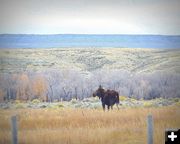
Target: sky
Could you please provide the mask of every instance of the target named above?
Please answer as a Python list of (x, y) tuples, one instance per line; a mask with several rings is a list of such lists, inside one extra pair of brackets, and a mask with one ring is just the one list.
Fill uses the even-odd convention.
[(180, 0), (0, 0), (0, 34), (149, 34), (172, 35), (180, 35)]

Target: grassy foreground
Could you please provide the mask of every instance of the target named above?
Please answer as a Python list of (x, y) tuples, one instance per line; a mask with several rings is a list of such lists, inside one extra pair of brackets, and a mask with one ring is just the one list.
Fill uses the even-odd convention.
[(155, 108), (127, 108), (105, 112), (100, 109), (87, 109), (73, 108), (51, 109), (14, 109), (0, 110), (0, 143), (6, 144), (11, 142), (10, 119), (11, 115), (17, 114), (18, 116), (19, 131), (18, 136), (20, 144), (75, 144), (107, 144), (145, 144), (147, 140), (147, 132), (146, 118), (148, 114), (152, 114), (154, 119), (154, 143), (157, 144), (164, 143), (164, 130), (167, 128), (180, 128), (180, 106), (170, 106)]

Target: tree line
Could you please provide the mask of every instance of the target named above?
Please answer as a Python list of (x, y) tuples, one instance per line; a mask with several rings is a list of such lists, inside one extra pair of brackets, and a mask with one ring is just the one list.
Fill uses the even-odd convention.
[(62, 70), (49, 70), (42, 72), (30, 72), (18, 73), (14, 74), (6, 73), (0, 74), (0, 101), (20, 100), (27, 101), (35, 99), (40, 99), (40, 100), (49, 102), (65, 100), (68, 101), (72, 99), (83, 99), (89, 97), (91, 97), (93, 92), (101, 85), (106, 89), (113, 89), (119, 92), (119, 94), (125, 96), (137, 99), (152, 99), (161, 97), (164, 98), (172, 98), (176, 97), (180, 98), (180, 74), (176, 73), (166, 72), (142, 73), (134, 73), (126, 71), (118, 70), (108, 70), (102, 69), (91, 72), (87, 72), (71, 69), (64, 69)]

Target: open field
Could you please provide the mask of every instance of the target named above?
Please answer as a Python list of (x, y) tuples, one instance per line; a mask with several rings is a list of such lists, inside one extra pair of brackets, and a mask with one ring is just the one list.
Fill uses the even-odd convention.
[(20, 144), (59, 144), (77, 144), (81, 143), (86, 144), (127, 144), (145, 144), (147, 140), (146, 130), (147, 128), (146, 122), (146, 118), (148, 114), (152, 114), (154, 119), (154, 144), (162, 144), (164, 141), (164, 130), (167, 128), (180, 128), (180, 106), (175, 106), (170, 106), (155, 108), (128, 108), (106, 112), (104, 112), (100, 109), (76, 109), (72, 108), (52, 109), (16, 109), (0, 110), (0, 143), (7, 144), (11, 142), (10, 125), (10, 116), (16, 114), (18, 115), (19, 131), (18, 135)]
[(180, 72), (180, 49), (152, 49), (130, 48), (67, 48), (54, 48), (50, 49), (0, 49), (0, 66), (1, 64), (0, 72), (10, 72), (17, 73), (15, 72), (34, 71), (40, 71), (48, 69), (60, 69), (64, 68), (71, 69), (75, 69), (83, 71), (91, 71), (99, 69), (119, 69), (126, 70), (132, 72), (146, 72), (163, 71), (168, 72), (166, 71)]
[[(0, 104), (0, 144), (7, 144), (11, 143), (11, 137), (10, 120), (11, 116), (17, 114), (19, 127), (18, 133), (19, 143), (24, 144), (96, 144), (145, 144), (147, 140), (147, 128), (146, 119), (148, 114), (152, 114), (154, 119), (154, 144), (160, 144), (164, 143), (164, 132), (166, 128), (180, 128), (180, 102), (179, 97), (180, 49), (139, 49), (113, 48), (109, 49), (101, 48), (97, 49), (89, 48), (74, 48), (66, 49), (60, 48), (54, 49), (0, 49), (0, 77), (3, 81), (0, 81), (0, 97), (2, 102)], [(106, 89), (116, 89), (120, 94), (120, 100), (121, 106), (120, 110), (114, 109), (113, 111), (103, 112), (99, 98), (91, 98), (92, 94), (101, 82)], [(48, 102), (42, 102), (42, 96), (48, 96)], [(161, 72), (167, 73), (170, 72), (170, 75), (161, 74)], [(124, 70), (129, 72), (121, 72), (115, 70)], [(56, 70), (51, 72), (47, 70)]]

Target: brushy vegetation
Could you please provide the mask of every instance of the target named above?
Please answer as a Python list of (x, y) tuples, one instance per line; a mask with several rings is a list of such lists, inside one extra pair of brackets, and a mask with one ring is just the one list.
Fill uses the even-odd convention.
[(164, 143), (164, 132), (166, 128), (180, 128), (180, 106), (165, 106), (167, 107), (151, 108), (129, 108), (105, 112), (101, 109), (75, 109), (71, 108), (57, 109), (24, 109), (0, 110), (0, 143), (7, 144), (11, 143), (11, 139), (10, 120), (11, 115), (18, 115), (18, 125), (19, 129), (18, 133), (19, 143), (34, 144), (47, 144), (52, 143), (73, 144), (77, 144), (81, 143), (86, 144), (106, 144), (104, 143), (113, 144), (121, 143), (126, 144), (143, 144), (147, 143), (147, 133), (146, 135), (147, 128), (146, 119), (148, 114), (152, 114), (154, 121), (154, 144)]
[[(73, 99), (70, 101), (52, 102), (53, 103), (45, 102), (41, 102), (40, 100), (36, 99), (35, 99), (32, 101), (26, 102), (17, 100), (15, 101), (4, 103), (0, 103), (0, 108), (3, 109), (13, 109), (28, 108), (39, 109), (43, 108), (52, 109), (73, 108), (78, 108), (97, 109), (102, 109), (102, 105), (100, 100), (97, 98), (92, 97), (90, 98), (86, 98), (82, 100), (79, 100)], [(135, 108), (146, 107), (144, 108), (153, 107), (159, 107), (173, 105), (178, 105), (180, 101), (180, 99), (176, 98), (172, 98), (168, 99), (158, 98), (151, 100), (138, 100), (131, 98), (126, 97), (124, 96), (120, 96), (120, 108)], [(113, 107), (116, 109), (116, 106)]]
[(180, 74), (176, 73), (161, 73), (161, 72), (142, 74), (136, 74), (124, 71), (116, 70), (101, 70), (86, 74), (80, 71), (67, 69), (65, 70), (55, 70), (38, 73), (34, 72), (30, 73), (8, 74), (0, 74), (0, 101), (21, 100), (27, 101), (37, 99), (48, 102), (55, 102), (63, 100), (69, 101), (73, 99), (82, 99), (86, 98), (91, 97), (93, 92), (98, 88), (100, 84), (106, 89), (112, 89), (117, 91), (121, 95), (126, 96), (121, 98), (122, 99), (128, 97), (138, 99), (152, 99), (161, 97), (164, 98), (180, 98)]

